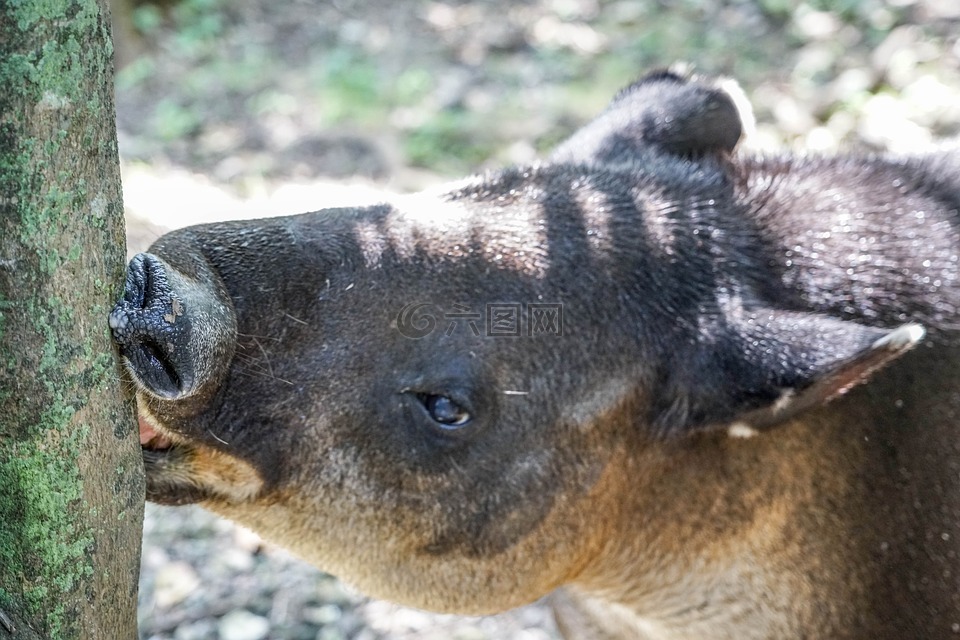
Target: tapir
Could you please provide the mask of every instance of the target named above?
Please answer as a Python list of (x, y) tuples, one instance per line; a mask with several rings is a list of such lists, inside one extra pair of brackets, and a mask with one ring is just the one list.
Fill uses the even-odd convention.
[(497, 170), (372, 206), (329, 209), (288, 217), (196, 226), (168, 233), (130, 263), (123, 295), (108, 319), (121, 355), (136, 386), (149, 501), (173, 505), (196, 503), (244, 525), (376, 597), (443, 613), (493, 614), (551, 595), (560, 631), (570, 638), (824, 638), (955, 638), (960, 625), (960, 146), (940, 146), (923, 154), (753, 155), (738, 147), (748, 112), (720, 81), (662, 71), (623, 89), (605, 111), (538, 164)]

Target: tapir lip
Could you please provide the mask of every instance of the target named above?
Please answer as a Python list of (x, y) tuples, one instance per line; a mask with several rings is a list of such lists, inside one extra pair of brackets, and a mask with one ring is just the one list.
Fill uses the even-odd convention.
[(264, 487), (263, 477), (252, 464), (234, 451), (225, 450), (188, 436), (167, 426), (152, 414), (148, 397), (141, 393), (138, 400), (142, 455), (147, 478), (146, 499), (152, 502), (169, 505), (184, 505), (216, 499), (238, 502), (255, 498)]
[(175, 446), (172, 437), (166, 433), (164, 429), (156, 426), (154, 421), (146, 414), (141, 413), (138, 417), (140, 434), (141, 447), (145, 449), (154, 450), (167, 450)]
[(142, 454), (147, 478), (146, 499), (156, 503), (170, 505), (183, 505), (198, 502), (207, 497), (207, 493), (195, 485), (192, 479), (188, 463), (192, 446), (184, 442), (182, 437), (166, 428), (145, 408), (142, 400), (138, 400), (139, 409), (138, 414)]

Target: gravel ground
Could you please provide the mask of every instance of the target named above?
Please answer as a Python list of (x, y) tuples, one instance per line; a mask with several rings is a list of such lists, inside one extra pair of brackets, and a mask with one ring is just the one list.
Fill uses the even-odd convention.
[[(130, 24), (118, 27), (120, 54), (126, 65), (118, 77), (118, 124), (131, 252), (143, 249), (165, 229), (206, 220), (281, 214), (370, 201), (386, 191), (412, 191), (477, 168), (532, 160), (603, 106), (615, 90), (646, 69), (685, 60), (704, 72), (730, 75), (740, 80), (756, 110), (758, 125), (748, 144), (755, 149), (790, 148), (829, 152), (839, 147), (907, 152), (960, 132), (960, 4), (953, 0), (875, 0), (800, 4), (771, 0), (711, 2), (690, 0), (652, 2), (580, 0), (422, 2), (361, 0), (269, 2), (265, 0), (183, 0), (172, 6), (141, 5), (135, 20), (145, 34), (131, 40)], [(191, 640), (439, 638), (541, 640), (557, 637), (549, 612), (539, 604), (498, 616), (480, 619), (428, 614), (369, 599), (244, 530), (196, 508), (147, 507), (140, 598), (141, 638)]]
[(266, 638), (293, 640), (376, 640), (380, 639), (475, 640), (507, 638), (518, 640), (549, 640), (556, 637), (548, 609), (536, 605), (487, 619), (431, 614), (365, 598), (336, 580), (275, 547), (264, 545), (255, 534), (195, 507), (173, 508), (148, 505), (145, 523), (139, 612), (141, 638), (187, 640), (261, 640)]

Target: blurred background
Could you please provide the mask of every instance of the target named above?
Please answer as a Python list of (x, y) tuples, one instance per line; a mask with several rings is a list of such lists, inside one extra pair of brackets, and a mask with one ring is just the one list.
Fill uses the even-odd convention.
[[(758, 124), (745, 147), (759, 151), (833, 152), (839, 149), (910, 152), (960, 133), (960, 3), (955, 0), (671, 0), (464, 0), (456, 2), (348, 0), (112, 0), (116, 49), (118, 130), (130, 251), (143, 250), (166, 229), (209, 220), (298, 213), (333, 206), (361, 204), (391, 193), (415, 191), (481, 169), (534, 161), (604, 107), (616, 90), (651, 69), (684, 62), (698, 72), (738, 79), (753, 104)], [(366, 598), (229, 523), (194, 508), (168, 509), (149, 505), (147, 514), (141, 584), (141, 638), (188, 640), (490, 639), (543, 640), (556, 637), (548, 611), (539, 605), (482, 620), (431, 615)]]

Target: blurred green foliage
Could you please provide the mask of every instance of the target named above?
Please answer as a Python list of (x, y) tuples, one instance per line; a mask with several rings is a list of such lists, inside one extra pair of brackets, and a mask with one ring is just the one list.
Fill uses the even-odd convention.
[(477, 125), (476, 120), (468, 113), (462, 110), (451, 109), (440, 112), (423, 124), (408, 132), (405, 138), (404, 150), (411, 164), (415, 166), (430, 168), (447, 175), (461, 175), (471, 172), (484, 163), (493, 153), (492, 145), (484, 145), (482, 133), (474, 130)]
[(838, 112), (855, 110), (884, 85), (882, 79), (836, 93), (828, 87), (845, 69), (869, 67), (872, 51), (910, 17), (911, 3), (900, 0), (730, 0), (662, 0), (654, 3), (629, 0), (554, 0), (455, 2), (346, 0), (334, 4), (306, 2), (270, 5), (252, 0), (121, 0), (141, 2), (133, 13), (135, 26), (150, 45), (147, 52), (121, 69), (117, 79), (120, 106), (128, 95), (141, 99), (125, 127), (142, 159), (171, 152), (198, 164), (215, 164), (223, 150), (206, 152), (202, 143), (205, 132), (223, 126), (247, 133), (262, 129), (258, 150), (280, 155), (292, 132), (305, 136), (353, 134), (394, 141), (404, 163), (451, 177), (488, 162), (514, 161), (517, 140), (542, 153), (604, 106), (618, 88), (650, 69), (679, 61), (692, 63), (699, 72), (734, 76), (746, 87), (768, 86), (767, 98), (754, 102), (761, 120), (778, 108), (778, 86), (789, 84), (814, 117), (825, 120)]

